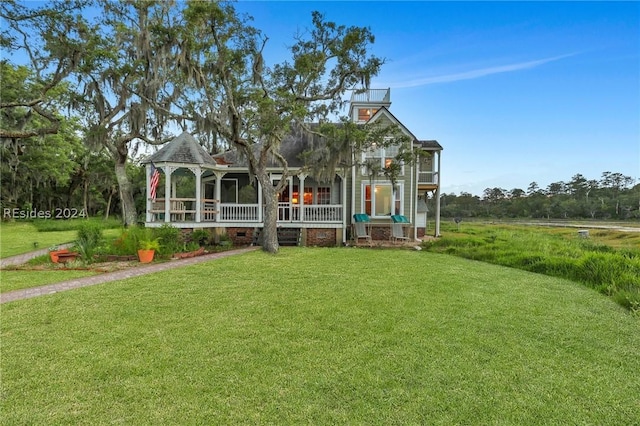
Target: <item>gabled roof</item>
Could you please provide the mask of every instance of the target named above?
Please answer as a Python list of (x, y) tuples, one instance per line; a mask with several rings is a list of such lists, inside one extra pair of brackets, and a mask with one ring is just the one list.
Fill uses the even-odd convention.
[[(318, 135), (308, 133), (300, 127), (294, 126), (290, 133), (282, 139), (280, 146), (279, 152), (287, 161), (288, 166), (293, 168), (305, 166), (301, 157), (301, 153), (324, 147), (324, 143)], [(220, 164), (228, 164), (234, 167), (243, 167), (248, 166), (247, 161), (237, 150), (233, 149), (220, 154), (214, 155), (214, 159)], [(280, 163), (273, 159), (269, 159), (268, 164), (269, 167), (280, 167)], [(253, 146), (254, 152), (258, 151), (262, 148), (262, 144), (258, 143)]]
[(418, 139), (405, 127), (385, 106), (381, 106), (370, 118), (367, 122), (367, 124), (377, 121), (380, 117), (385, 116), (393, 123), (399, 127), (400, 129), (414, 140)]
[(419, 141), (415, 141), (414, 145), (426, 150), (437, 151), (437, 150), (441, 150), (444, 148), (435, 140), (417, 140)]
[(147, 163), (151, 162), (158, 163), (177, 163), (207, 165), (215, 165), (216, 163), (211, 156), (197, 141), (191, 134), (185, 131), (177, 137), (167, 143), (157, 152), (146, 158), (142, 163)]

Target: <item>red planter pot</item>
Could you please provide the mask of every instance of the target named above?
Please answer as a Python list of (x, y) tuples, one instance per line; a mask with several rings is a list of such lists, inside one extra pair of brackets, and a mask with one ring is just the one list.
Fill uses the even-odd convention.
[(155, 250), (144, 250), (140, 249), (142, 250), (138, 250), (138, 256), (140, 263), (149, 263), (153, 261)]
[(67, 249), (62, 249), (58, 250), (54, 250), (49, 252), (50, 258), (53, 263), (59, 263), (59, 255), (69, 253), (69, 250)]

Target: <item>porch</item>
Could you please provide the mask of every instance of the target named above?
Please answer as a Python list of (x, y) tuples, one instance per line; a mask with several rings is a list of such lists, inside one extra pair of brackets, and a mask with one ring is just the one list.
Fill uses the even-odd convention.
[[(156, 227), (166, 223), (169, 223), (177, 227), (220, 227), (232, 225), (262, 226), (266, 207), (259, 203), (221, 203), (215, 199), (202, 199), (199, 204), (197, 198), (174, 197), (169, 199), (159, 198), (151, 202), (150, 216), (146, 222), (147, 226)], [(341, 226), (344, 218), (344, 207), (338, 204), (302, 205), (291, 202), (278, 202), (278, 223), (282, 225), (290, 224), (326, 225)]]

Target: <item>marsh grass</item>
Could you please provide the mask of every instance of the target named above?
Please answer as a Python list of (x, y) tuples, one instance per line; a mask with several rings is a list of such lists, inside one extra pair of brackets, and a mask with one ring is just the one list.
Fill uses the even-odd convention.
[(600, 424), (631, 425), (639, 419), (640, 370), (638, 320), (607, 298), (569, 281), (435, 253), (348, 248), (322, 249), (284, 248), (276, 255), (257, 252), (150, 275), (3, 305), (1, 326), (3, 371), (1, 408), (4, 424), (382, 424), (496, 424), (505, 425)]
[(640, 306), (640, 247), (623, 248), (619, 245), (609, 245), (604, 241), (621, 240), (631, 241), (633, 238), (619, 237), (620, 231), (597, 231), (594, 238), (579, 238), (575, 230), (562, 230), (537, 227), (522, 227), (508, 225), (466, 224), (459, 228), (445, 230), (442, 238), (424, 243), (423, 247), (430, 251), (440, 252), (543, 274), (577, 281), (611, 297), (624, 307), (635, 310)]

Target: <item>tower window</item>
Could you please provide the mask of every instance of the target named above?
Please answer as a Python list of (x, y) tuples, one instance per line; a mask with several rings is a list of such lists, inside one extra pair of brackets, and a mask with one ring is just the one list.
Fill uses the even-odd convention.
[(358, 121), (367, 121), (376, 113), (378, 109), (368, 108), (361, 108), (359, 109), (358, 110)]

